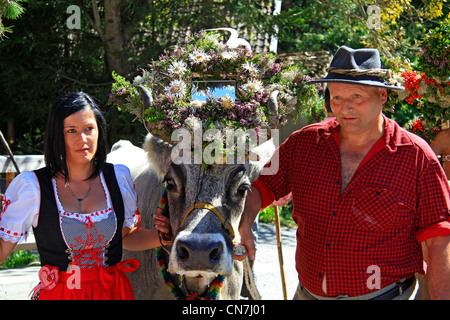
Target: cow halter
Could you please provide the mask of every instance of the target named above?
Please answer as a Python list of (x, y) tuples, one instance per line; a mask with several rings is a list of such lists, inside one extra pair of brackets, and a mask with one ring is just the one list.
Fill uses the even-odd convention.
[[(235, 237), (235, 233), (230, 221), (230, 219), (226, 218), (221, 212), (221, 211), (211, 204), (203, 202), (195, 202), (187, 211), (183, 217), (181, 222), (178, 228), (179, 230), (183, 226), (186, 219), (191, 212), (196, 209), (205, 209), (215, 214), (220, 220), (222, 224), (223, 228), (227, 230), (233, 240)], [(167, 190), (168, 189), (164, 188), (160, 203), (157, 208), (157, 212), (163, 216), (167, 203)], [(171, 247), (174, 241), (163, 240), (167, 243), (167, 245)], [(169, 253), (170, 253), (170, 250), (166, 249), (161, 240), (160, 242), (163, 249)], [(160, 237), (160, 241), (162, 236), (162, 235), (159, 231)]]
[[(204, 297), (199, 296), (197, 293), (189, 293), (184, 296), (180, 289), (176, 287), (170, 278), (170, 275), (164, 262), (163, 253), (162, 248), (169, 254), (171, 250), (166, 249), (161, 240), (161, 247), (156, 248), (156, 258), (165, 284), (177, 300), (183, 299), (190, 300), (198, 299), (205, 300), (217, 300), (221, 290), (224, 285), (225, 277), (219, 274), (212, 282)], [(202, 208), (206, 205), (208, 210), (209, 210), (217, 215), (226, 229), (230, 232), (230, 234), (234, 239), (234, 232), (228, 219), (225, 219), (218, 209), (211, 205), (206, 203), (200, 203), (198, 202), (189, 209), (183, 218), (180, 227), (184, 224), (184, 221), (191, 211), (197, 208)], [(164, 188), (161, 200), (159, 205), (157, 208), (157, 212), (162, 215), (166, 209), (167, 197), (167, 189)], [(168, 245), (172, 247), (173, 241), (164, 240)], [(160, 231), (160, 241), (162, 235)]]
[(225, 218), (225, 217), (216, 207), (209, 203), (200, 202), (196, 202), (195, 204), (188, 209), (181, 222), (179, 228), (180, 229), (183, 225), (187, 217), (193, 210), (198, 209), (206, 209), (213, 213), (219, 218), (221, 222), (223, 227), (228, 231), (232, 239), (236, 238), (235, 237), (235, 234), (232, 226), (230, 222), (230, 219)]

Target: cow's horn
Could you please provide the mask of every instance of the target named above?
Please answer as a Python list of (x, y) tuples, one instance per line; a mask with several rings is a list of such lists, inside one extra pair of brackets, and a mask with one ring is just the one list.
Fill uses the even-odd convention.
[(151, 123), (147, 121), (145, 121), (145, 114), (146, 110), (147, 110), (153, 106), (153, 99), (151, 91), (147, 88), (143, 86), (139, 85), (138, 87), (139, 87), (142, 93), (143, 99), (143, 103), (144, 107), (143, 108), (142, 114), (144, 126), (149, 133), (154, 136), (170, 144), (174, 145), (177, 144), (170, 140), (171, 136), (170, 135), (164, 134), (161, 128), (159, 123)]
[(280, 91), (276, 90), (271, 93), (268, 101), (269, 117), (268, 121), (269, 123), (272, 128), (277, 128), (278, 124), (278, 108), (277, 97), (279, 92)]
[(139, 87), (142, 93), (144, 107), (142, 111), (142, 117), (144, 125), (148, 132), (152, 133), (150, 123), (149, 124), (146, 120), (145, 122), (145, 111), (150, 108), (151, 108), (153, 104), (153, 100), (151, 92), (145, 87), (140, 85), (137, 87)]

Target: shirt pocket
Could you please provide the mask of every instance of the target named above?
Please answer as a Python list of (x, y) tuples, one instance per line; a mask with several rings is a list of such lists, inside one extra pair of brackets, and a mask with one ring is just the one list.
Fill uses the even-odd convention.
[(357, 191), (353, 201), (352, 212), (352, 218), (357, 228), (362, 228), (366, 230), (378, 231), (385, 230), (396, 230), (402, 228), (409, 223), (410, 223), (413, 218), (411, 207), (405, 199), (401, 199), (401, 196), (396, 192), (388, 189), (371, 187), (365, 187)]

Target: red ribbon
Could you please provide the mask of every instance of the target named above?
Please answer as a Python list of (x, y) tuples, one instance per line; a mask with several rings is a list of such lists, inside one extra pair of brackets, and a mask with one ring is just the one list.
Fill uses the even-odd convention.
[(129, 279), (123, 272), (131, 272), (136, 270), (139, 266), (139, 262), (135, 259), (130, 259), (116, 264), (116, 265), (105, 268), (100, 268), (99, 277), (103, 287), (107, 290), (111, 290), (114, 284), (116, 288), (116, 299), (124, 299), (127, 297), (127, 293), (125, 290), (128, 286), (122, 285), (122, 283), (129, 283)]
[[(80, 269), (81, 282), (94, 281), (98, 279), (105, 292), (114, 292), (114, 295), (109, 297), (108, 299), (116, 299), (120, 300), (134, 298), (131, 284), (125, 273), (135, 271), (139, 266), (139, 262), (135, 259), (125, 260), (115, 265), (106, 268)], [(41, 283), (32, 290), (33, 298), (42, 289), (47, 289), (46, 292), (41, 292), (41, 294), (45, 294), (46, 298), (51, 297), (51, 293), (46, 293), (52, 291), (57, 285), (66, 287), (68, 279), (72, 276), (72, 272), (57, 272), (58, 268), (56, 267), (45, 266), (41, 269), (44, 270), (40, 276)]]
[(4, 212), (6, 211), (7, 207), (11, 204), (11, 200), (7, 199), (5, 195), (4, 194), (0, 194), (2, 205), (2, 207), (0, 213), (0, 220), (1, 222), (1, 217)]

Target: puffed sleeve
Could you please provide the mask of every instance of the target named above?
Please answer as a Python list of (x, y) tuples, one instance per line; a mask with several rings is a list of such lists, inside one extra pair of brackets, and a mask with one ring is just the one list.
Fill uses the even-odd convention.
[(32, 172), (24, 172), (15, 177), (2, 197), (2, 208), (0, 214), (0, 239), (14, 243), (18, 243), (22, 237), (26, 237), (31, 226), (36, 227), (38, 222), (38, 217), (40, 205), (40, 190), (38, 181), (36, 175)]
[(139, 228), (140, 220), (140, 213), (137, 205), (138, 197), (136, 192), (134, 186), (129, 168), (124, 165), (119, 164), (115, 164), (114, 166), (116, 178), (122, 195), (124, 206), (125, 212), (124, 227), (131, 227), (135, 226)]

